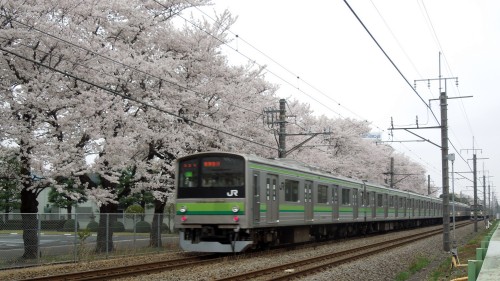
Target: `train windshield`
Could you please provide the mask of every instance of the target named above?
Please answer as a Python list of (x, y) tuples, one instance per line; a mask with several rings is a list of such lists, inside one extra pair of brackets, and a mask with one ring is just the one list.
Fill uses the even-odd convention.
[(179, 167), (178, 198), (204, 198), (227, 197), (244, 197), (245, 167), (245, 163), (243, 158), (239, 156), (225, 156), (203, 156), (196, 158), (188, 158), (179, 162)]

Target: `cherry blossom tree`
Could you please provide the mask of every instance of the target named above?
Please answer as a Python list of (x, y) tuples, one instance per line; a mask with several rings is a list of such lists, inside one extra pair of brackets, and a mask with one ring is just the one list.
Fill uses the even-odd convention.
[[(278, 156), (274, 131), (262, 123), (262, 109), (277, 106), (276, 86), (265, 80), (265, 68), (251, 63), (240, 66), (231, 65), (220, 48), (229, 41), (228, 30), (236, 19), (227, 11), (215, 16), (215, 22), (190, 17), (182, 26), (174, 21), (176, 15), (192, 7), (210, 4), (208, 0), (132, 0), (128, 1), (66, 0), (6, 0), (0, 6), (0, 69), (1, 88), (0, 103), (0, 141), (8, 141), (15, 146), (20, 165), (20, 187), (25, 245), (24, 258), (36, 258), (37, 251), (36, 214), (38, 210), (37, 194), (47, 186), (54, 186), (68, 197), (77, 200), (84, 196), (97, 203), (101, 214), (118, 212), (118, 199), (147, 191), (154, 196), (156, 217), (152, 224), (152, 246), (162, 246), (155, 243), (165, 205), (173, 190), (174, 182), (174, 160), (181, 156), (198, 151), (217, 150), (251, 153), (267, 157)], [(311, 147), (302, 147), (288, 156), (338, 174), (381, 182), (393, 150), (362, 138), (370, 131), (368, 123), (349, 119), (333, 119), (314, 115), (309, 105), (291, 100), (288, 104), (298, 118), (286, 128), (291, 132), (321, 131), (329, 127), (331, 134), (318, 136), (309, 143)], [(112, 231), (103, 231), (116, 220), (116, 215), (106, 219), (100, 216), (96, 252), (113, 249)], [(85, 195), (58, 183), (57, 178), (64, 178), (85, 187)], [(288, 138), (290, 147), (300, 144), (301, 138)], [(407, 162), (395, 161), (406, 165), (407, 169), (418, 169)], [(125, 172), (129, 178), (126, 182), (121, 181)]]

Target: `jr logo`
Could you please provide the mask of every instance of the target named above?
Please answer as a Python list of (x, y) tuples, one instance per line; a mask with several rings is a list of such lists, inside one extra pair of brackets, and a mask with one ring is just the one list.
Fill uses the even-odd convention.
[(234, 196), (238, 196), (238, 190), (230, 190), (230, 192), (227, 192), (227, 196), (230, 197)]

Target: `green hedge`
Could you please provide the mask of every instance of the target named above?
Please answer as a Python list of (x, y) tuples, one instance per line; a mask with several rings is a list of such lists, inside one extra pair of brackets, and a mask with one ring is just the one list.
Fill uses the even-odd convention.
[(149, 222), (144, 221), (140, 221), (136, 223), (136, 232), (139, 233), (147, 233), (151, 232), (151, 226)]
[(90, 230), (92, 232), (97, 232), (99, 225), (96, 221), (90, 221), (87, 226), (86, 228)]
[(125, 230), (124, 224), (122, 222), (118, 221), (117, 221), (113, 223), (111, 227), (114, 233), (115, 232), (124, 232)]
[[(62, 230), (65, 231), (69, 231), (74, 232), (75, 230), (75, 221), (74, 219), (70, 219), (65, 221)], [(77, 228), (76, 230), (79, 230), (80, 228), (79, 222), (76, 222)]]
[[(43, 220), (40, 222), (40, 226), (42, 230), (49, 230), (58, 231), (62, 230), (66, 221), (64, 220)], [(4, 222), (0, 220), (0, 230), (21, 230), (23, 229), (22, 224), (22, 220), (8, 220)], [(33, 225), (34, 229), (38, 228), (38, 225)]]

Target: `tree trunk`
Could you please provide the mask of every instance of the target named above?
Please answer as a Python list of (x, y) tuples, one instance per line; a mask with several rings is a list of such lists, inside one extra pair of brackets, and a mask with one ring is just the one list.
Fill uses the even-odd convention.
[(73, 205), (69, 204), (66, 209), (67, 209), (67, 219), (70, 220), (71, 218), (72, 210), (72, 206)]
[(38, 221), (37, 216), (38, 208), (38, 203), (35, 192), (31, 191), (24, 187), (21, 191), (21, 210), (23, 235), (24, 249), (24, 253), (22, 258), (27, 259), (36, 259), (38, 255), (38, 248), (39, 244), (38, 237)]
[(114, 250), (113, 237), (113, 228), (111, 227), (117, 220), (117, 204), (109, 204), (107, 205), (102, 205), (99, 210), (100, 210), (99, 221), (99, 225), (97, 233), (96, 247), (95, 252), (98, 253), (106, 253)]
[(22, 219), (24, 250), (25, 250), (22, 258), (27, 259), (37, 259), (39, 247), (38, 234), (38, 219), (37, 221), (38, 205), (36, 188), (33, 188), (33, 181), (30, 162), (28, 157), (31, 153), (31, 147), (21, 140), (20, 145), (20, 173), (22, 181), (21, 200), (21, 204), (20, 208)]
[(163, 224), (164, 210), (164, 209), (166, 202), (158, 201), (160, 200), (156, 200), (154, 201), (155, 209), (154, 216), (152, 222), (150, 237), (150, 246), (153, 247), (158, 248), (162, 247), (161, 234), (161, 228)]

